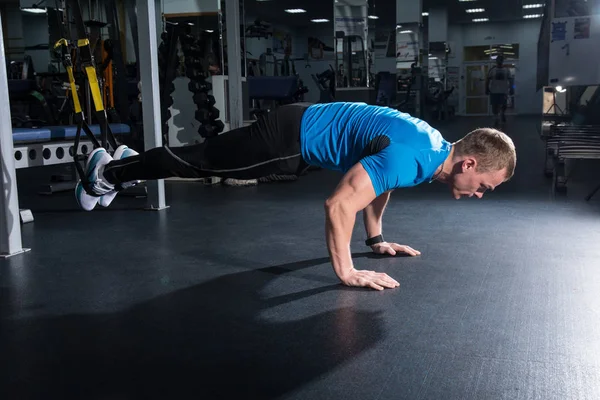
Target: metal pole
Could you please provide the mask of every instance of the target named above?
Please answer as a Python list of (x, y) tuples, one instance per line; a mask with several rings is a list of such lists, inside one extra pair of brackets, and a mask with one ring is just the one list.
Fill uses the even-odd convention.
[(0, 19), (0, 49), (3, 57), (0, 63), (0, 105), (0, 210), (0, 258), (12, 256), (27, 251), (22, 247), (20, 218), (14, 157), (14, 152), (8, 89), (7, 75), (5, 59), (5, 54), (2, 22)]
[(226, 0), (226, 30), (227, 48), (228, 70), (228, 105), (230, 129), (235, 129), (241, 127), (243, 123), (243, 107), (240, 57), (241, 53), (240, 38), (240, 15), (239, 0)]
[[(144, 67), (140, 69), (140, 76), (142, 91), (142, 103), (144, 138), (144, 144), (146, 150), (162, 146), (160, 95), (159, 88), (157, 48), (158, 44), (156, 26), (156, 10), (154, 1), (137, 1), (139, 56), (138, 62)], [(166, 208), (165, 197), (164, 180), (147, 181), (148, 193), (147, 208), (153, 210), (161, 210)]]

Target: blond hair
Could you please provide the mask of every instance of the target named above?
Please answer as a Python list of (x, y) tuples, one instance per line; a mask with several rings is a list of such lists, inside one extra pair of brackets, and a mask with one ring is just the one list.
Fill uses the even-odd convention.
[(515, 146), (511, 138), (504, 133), (498, 130), (490, 128), (480, 128), (471, 132), (461, 139), (454, 143), (454, 155), (457, 157), (471, 156), (476, 158), (478, 164), (477, 171), (482, 172), (499, 171), (506, 168), (506, 180), (509, 180), (514, 174), (516, 163), (516, 153)]

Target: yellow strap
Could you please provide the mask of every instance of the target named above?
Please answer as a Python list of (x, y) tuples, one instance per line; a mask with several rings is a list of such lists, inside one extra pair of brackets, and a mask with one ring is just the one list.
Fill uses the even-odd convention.
[(97, 77), (95, 68), (92, 66), (87, 66), (85, 67), (95, 106), (97, 113), (105, 110), (103, 105), (101, 93)]
[(57, 41), (54, 46), (55, 49), (61, 45), (68, 46), (68, 41), (64, 38)]
[(77, 42), (78, 47), (83, 47), (89, 45), (89, 39), (85, 38), (87, 39), (79, 39)]
[(82, 109), (79, 100), (77, 90), (75, 83), (72, 67), (68, 67), (67, 70), (68, 73), (71, 90), (74, 106), (76, 115), (82, 112)]

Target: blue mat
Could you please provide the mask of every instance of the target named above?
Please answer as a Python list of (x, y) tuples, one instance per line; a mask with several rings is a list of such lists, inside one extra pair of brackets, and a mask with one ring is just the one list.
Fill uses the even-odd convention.
[[(46, 126), (48, 127), (32, 128), (13, 128), (13, 142), (46, 141), (59, 140), (74, 139), (77, 131), (77, 126)], [(110, 124), (112, 131), (115, 135), (125, 135), (130, 133), (130, 127), (125, 124)], [(93, 135), (100, 136), (100, 129), (99, 125), (89, 125)], [(82, 131), (81, 137), (83, 141), (87, 138), (86, 134)]]

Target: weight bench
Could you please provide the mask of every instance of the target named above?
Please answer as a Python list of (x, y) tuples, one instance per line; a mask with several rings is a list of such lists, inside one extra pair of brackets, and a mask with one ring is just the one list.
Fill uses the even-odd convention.
[(249, 100), (258, 104), (258, 105), (250, 114), (269, 111), (267, 106), (265, 110), (261, 106), (261, 102), (265, 103), (270, 102), (273, 107), (281, 105), (293, 103), (294, 97), (298, 91), (299, 85), (298, 77), (294, 76), (248, 76), (247, 81)]
[[(61, 164), (70, 164), (71, 174), (67, 179), (56, 179), (43, 187), (39, 194), (51, 194), (63, 191), (74, 190), (78, 179), (73, 163), (74, 145), (77, 130), (77, 126), (47, 126), (36, 128), (13, 128), (14, 157), (16, 169), (38, 167)], [(93, 149), (93, 145), (83, 131), (80, 137), (78, 153), (88, 155)], [(111, 129), (115, 136), (127, 136), (132, 132), (127, 124), (110, 124)], [(90, 125), (90, 129), (95, 136), (100, 137), (100, 125)], [(144, 186), (144, 195), (146, 190)]]

